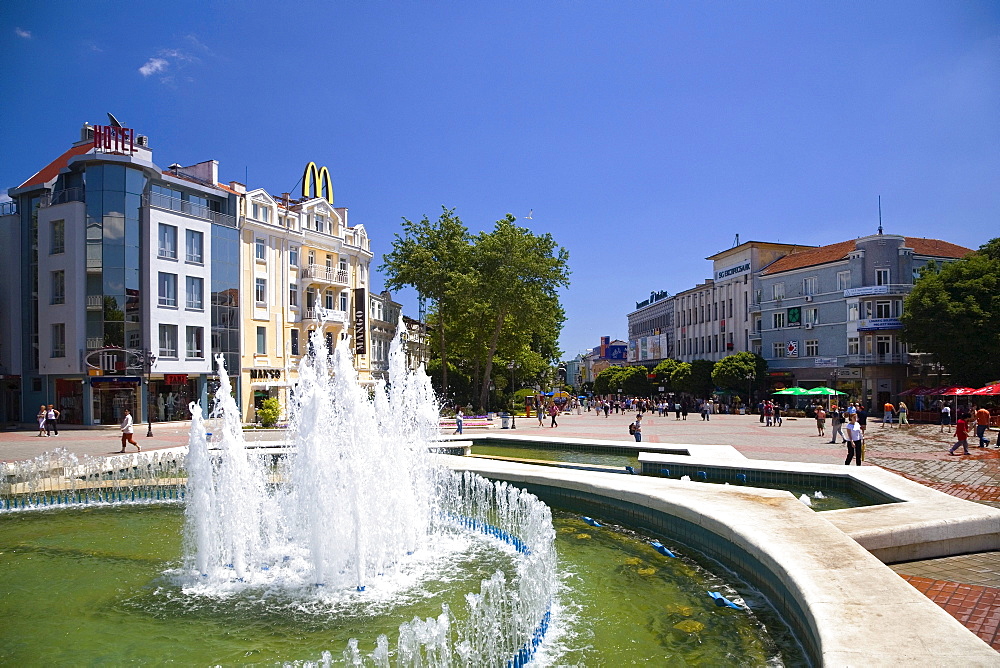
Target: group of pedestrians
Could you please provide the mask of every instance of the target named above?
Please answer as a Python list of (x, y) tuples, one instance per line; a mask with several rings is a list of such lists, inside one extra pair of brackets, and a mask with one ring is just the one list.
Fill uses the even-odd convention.
[(759, 418), (761, 423), (768, 427), (782, 425), (782, 406), (770, 400), (760, 401), (758, 405)]
[[(949, 455), (957, 455), (956, 450), (961, 447), (964, 455), (971, 455), (968, 444), (970, 419), (975, 426), (979, 448), (988, 448), (990, 442), (986, 435), (990, 425), (991, 417), (989, 410), (984, 407), (973, 406), (973, 413), (966, 412), (959, 414), (956, 424), (955, 436), (956, 441), (949, 451)], [(997, 447), (1000, 447), (999, 441)]]
[(883, 420), (882, 427), (884, 428), (887, 424), (891, 429), (893, 426), (893, 418), (898, 415), (898, 423), (900, 428), (909, 425), (908, 418), (908, 408), (904, 401), (900, 401), (897, 406), (890, 402), (886, 402), (883, 407)]
[(37, 415), (39, 431), (38, 437), (58, 436), (58, 420), (60, 413), (51, 403), (47, 406), (42, 404)]

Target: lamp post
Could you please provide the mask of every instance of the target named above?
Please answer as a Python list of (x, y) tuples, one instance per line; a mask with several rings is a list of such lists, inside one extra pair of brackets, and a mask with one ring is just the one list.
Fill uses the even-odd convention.
[(516, 363), (512, 361), (507, 364), (511, 372), (511, 385), (512, 399), (511, 422), (511, 430), (516, 429), (516, 424), (515, 422), (517, 409), (514, 386), (514, 371), (516, 367)]
[(152, 407), (152, 393), (150, 383), (152, 368), (156, 361), (156, 357), (151, 350), (147, 349), (141, 350), (143, 370), (146, 378), (147, 406), (147, 421), (148, 427), (146, 437), (153, 437), (152, 426), (152, 418), (153, 414)]

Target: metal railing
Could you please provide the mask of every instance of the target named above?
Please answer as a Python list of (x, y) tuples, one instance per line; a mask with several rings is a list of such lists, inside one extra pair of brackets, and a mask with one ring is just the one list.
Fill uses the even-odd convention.
[(302, 278), (318, 280), (330, 283), (334, 283), (342, 285), (348, 285), (348, 270), (336, 269), (317, 264), (310, 264), (302, 269)]
[(86, 306), (87, 310), (103, 310), (103, 297), (100, 295), (88, 295), (86, 299)]
[(85, 188), (81, 187), (75, 187), (47, 193), (40, 200), (40, 207), (46, 207), (71, 202), (85, 202)]
[(182, 213), (211, 221), (224, 226), (236, 228), (237, 222), (234, 216), (214, 211), (208, 207), (185, 200), (165, 195), (161, 193), (152, 192), (144, 196), (147, 204), (153, 207)]
[(103, 337), (92, 337), (86, 339), (86, 345), (88, 350), (96, 350), (102, 348), (104, 345), (104, 341)]
[(883, 354), (869, 354), (847, 355), (845, 358), (845, 366), (869, 366), (899, 364), (908, 364), (908, 353), (885, 353)]
[(10, 200), (12, 201), (0, 202), (0, 216), (15, 215), (18, 213), (17, 200)]
[(347, 320), (347, 314), (345, 311), (324, 309), (320, 308), (305, 308), (303, 315), (303, 319), (308, 320), (318, 320), (322, 315), (327, 322), (338, 322), (345, 323)]

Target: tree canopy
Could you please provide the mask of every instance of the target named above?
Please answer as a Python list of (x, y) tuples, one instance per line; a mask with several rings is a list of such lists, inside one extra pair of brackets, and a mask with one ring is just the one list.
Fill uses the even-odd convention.
[(939, 266), (932, 264), (925, 267), (905, 302), (902, 316), (903, 338), (916, 351), (928, 353), (951, 374), (953, 382), (975, 387), (1000, 378), (1000, 250), (1000, 237), (983, 245), (979, 251), (959, 260)]
[(623, 394), (630, 396), (649, 396), (650, 388), (645, 367), (627, 366), (611, 366), (599, 373), (594, 383), (594, 393), (600, 395), (617, 394), (620, 389)]
[(436, 331), (432, 354), (441, 361), (441, 390), (448, 394), (448, 372), (461, 373), (476, 389), (462, 388), (464, 396), (454, 395), (455, 401), (474, 401), (480, 409), (489, 406), (491, 385), (511, 391), (510, 382), (513, 371), (523, 380), (541, 381), (548, 368), (560, 355), (557, 340), (566, 316), (555, 291), (569, 283), (568, 253), (548, 234), (537, 235), (518, 225), (511, 214), (496, 222), (492, 230), (472, 236), (452, 209), (443, 208), (440, 219), (433, 223), (425, 217), (416, 224), (404, 218), (403, 235), (397, 234), (380, 268), (388, 278), (386, 285), (391, 289), (408, 285), (417, 289), (421, 296), (432, 300), (428, 320)]
[(746, 391), (749, 385), (755, 384), (766, 375), (767, 367), (767, 362), (760, 356), (750, 352), (740, 352), (722, 358), (714, 366), (711, 377), (715, 386), (737, 391)]

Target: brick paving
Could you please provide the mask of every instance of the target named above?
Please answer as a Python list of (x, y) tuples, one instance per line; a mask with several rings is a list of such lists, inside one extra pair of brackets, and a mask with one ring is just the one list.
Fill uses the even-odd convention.
[[(942, 432), (938, 426), (883, 427), (877, 420), (871, 420), (866, 433), (866, 465), (880, 466), (922, 484), (964, 499), (1000, 508), (1000, 448), (976, 448), (974, 437), (971, 441), (970, 456), (949, 456), (953, 429)], [(827, 423), (825, 438), (818, 435), (814, 420), (786, 418), (782, 427), (765, 427), (756, 416), (714, 415), (706, 422), (694, 413), (679, 421), (672, 416), (648, 416), (643, 419), (643, 439), (651, 443), (731, 444), (748, 458), (758, 459), (842, 464), (846, 456), (846, 446), (828, 443), (833, 433)], [(891, 565), (894, 570), (994, 647), (1000, 651), (1000, 551)], [(79, 455), (109, 456), (118, 450), (120, 437), (117, 428), (62, 428), (60, 437), (37, 438), (34, 430), (0, 432), (0, 461), (27, 459), (59, 446)], [(516, 418), (517, 434), (632, 441), (627, 428), (635, 413), (611, 414), (608, 418), (585, 412), (558, 416), (559, 427), (539, 427), (535, 418)], [(145, 451), (186, 444), (188, 423), (155, 423), (153, 438), (145, 438), (146, 425), (137, 425), (135, 437)], [(996, 430), (990, 436), (994, 445), (998, 442)]]

